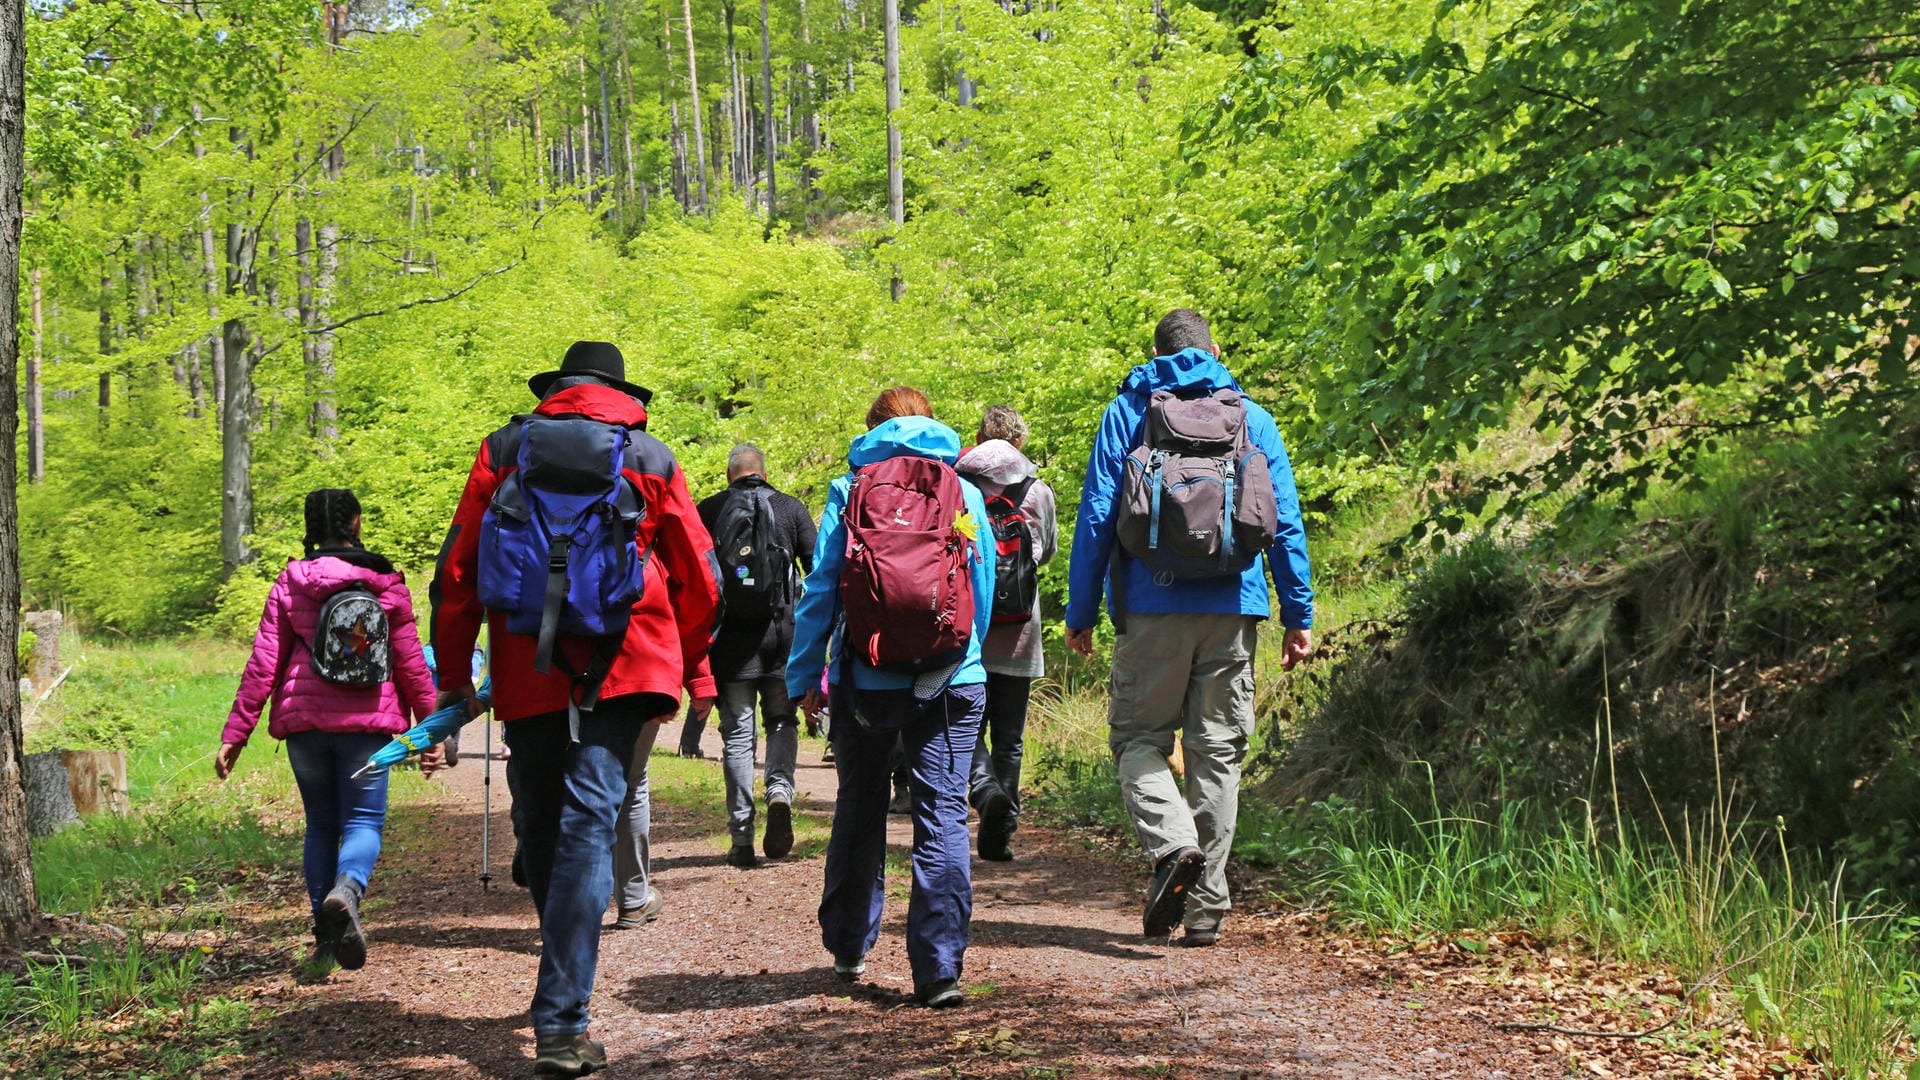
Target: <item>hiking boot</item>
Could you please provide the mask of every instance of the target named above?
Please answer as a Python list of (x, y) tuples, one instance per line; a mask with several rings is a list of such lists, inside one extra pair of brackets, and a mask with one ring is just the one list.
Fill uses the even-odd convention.
[(1200, 878), (1205, 868), (1205, 856), (1197, 847), (1187, 846), (1170, 853), (1158, 862), (1145, 902), (1143, 923), (1145, 936), (1149, 938), (1166, 938), (1182, 922), (1188, 891)]
[(528, 881), (525, 871), (522, 853), (517, 847), (510, 866), (510, 879), (515, 886), (523, 888), (529, 888)]
[(636, 908), (620, 908), (618, 917), (609, 929), (617, 931), (637, 928), (655, 920), (663, 910), (664, 902), (662, 895), (658, 891), (650, 887), (643, 904)]
[(359, 918), (359, 908), (363, 887), (349, 876), (342, 873), (322, 903), (318, 931), (334, 942), (333, 955), (343, 969), (356, 970), (364, 966), (366, 955), (366, 946)]
[(835, 974), (841, 981), (851, 983), (857, 981), (864, 972), (866, 967), (863, 955), (845, 956), (835, 955), (833, 965)]
[(888, 805), (888, 814), (893, 815), (907, 815), (912, 813), (912, 803), (910, 790), (904, 787), (896, 788)]
[(732, 845), (725, 859), (727, 864), (739, 868), (754, 868), (758, 866), (758, 861), (751, 843)]
[(1186, 947), (1211, 947), (1217, 943), (1219, 935), (1219, 924), (1214, 924), (1210, 926), (1191, 926), (1187, 928), (1181, 940), (1181, 944)]
[(321, 929), (320, 920), (316, 915), (314, 934), (314, 949), (310, 956), (296, 964), (295, 980), (303, 983), (321, 981), (339, 967), (335, 954), (336, 942)]
[(962, 1004), (965, 999), (965, 994), (957, 979), (948, 979), (935, 982), (918, 991), (915, 996), (927, 1007), (937, 1009), (953, 1007)]
[(1011, 861), (1014, 857), (1010, 847), (1010, 840), (1015, 830), (1014, 818), (1008, 817), (983, 817), (978, 829), (977, 852), (982, 859), (990, 861)]
[(1011, 816), (1014, 810), (1013, 800), (1007, 792), (996, 784), (976, 800), (974, 804), (983, 822), (993, 818), (1005, 818)]
[(538, 1076), (576, 1077), (604, 1069), (608, 1061), (604, 1046), (583, 1032), (578, 1034), (537, 1035), (534, 1073)]
[(767, 807), (767, 822), (763, 845), (764, 853), (768, 858), (779, 859), (789, 854), (794, 842), (790, 800), (769, 800)]

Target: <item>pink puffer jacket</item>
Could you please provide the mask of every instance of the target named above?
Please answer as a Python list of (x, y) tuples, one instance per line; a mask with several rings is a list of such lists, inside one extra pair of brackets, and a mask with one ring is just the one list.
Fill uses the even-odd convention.
[[(410, 727), (409, 712), (416, 720), (431, 713), (435, 696), (431, 676), (422, 653), (409, 592), (400, 572), (381, 572), (329, 555), (291, 562), (270, 590), (251, 656), (243, 672), (235, 702), (221, 735), (224, 743), (245, 743), (257, 725), (262, 707), (272, 698), (269, 734), (280, 739), (303, 731), (400, 733)], [(324, 599), (351, 582), (364, 582), (375, 591), (388, 617), (393, 679), (377, 687), (351, 687), (329, 683), (314, 672), (310, 664), (309, 646)]]

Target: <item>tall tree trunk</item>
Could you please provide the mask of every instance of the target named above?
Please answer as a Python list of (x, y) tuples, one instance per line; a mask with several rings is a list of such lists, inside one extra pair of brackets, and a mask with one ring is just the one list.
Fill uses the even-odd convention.
[[(313, 422), (318, 454), (323, 460), (333, 455), (338, 438), (338, 413), (335, 374), (335, 336), (333, 330), (311, 334), (308, 357), (314, 382)], [(330, 219), (324, 219), (317, 230), (318, 243), (314, 256), (314, 281), (308, 306), (310, 322), (303, 328), (324, 326), (331, 321), (340, 260), (340, 226)], [(344, 149), (337, 138), (328, 155), (324, 169), (330, 188), (340, 180), (344, 170)]]
[(702, 129), (702, 112), (700, 104), (691, 0), (682, 0), (686, 48), (690, 103), (699, 168), (699, 210), (705, 214), (709, 207), (709, 180), (704, 137)]
[(31, 313), (33, 341), (27, 367), (27, 405), (29, 481), (37, 485), (43, 480), (45, 471), (42, 367), (44, 352), (44, 334), (42, 270), (36, 267), (31, 274)]
[[(580, 148), (579, 155), (581, 166), (580, 175), (583, 183), (590, 189), (593, 182), (593, 143), (591, 135), (591, 113), (587, 90), (587, 71), (583, 55), (577, 59), (582, 91), (580, 102)], [(590, 190), (585, 195), (588, 206), (595, 203), (595, 193)]]
[(243, 314), (246, 306), (241, 298), (247, 287), (253, 240), (239, 222), (228, 223), (226, 235), (226, 293), (230, 313), (223, 326), (227, 395), (222, 408), (222, 497), (221, 544), (224, 581), (254, 558), (245, 540), (253, 531), (253, 502), (251, 484), (251, 435), (256, 411), (251, 374), (250, 336)]
[(544, 134), (540, 98), (536, 95), (532, 101), (532, 127), (534, 146), (534, 158), (536, 165), (536, 189), (535, 208), (537, 212), (546, 210), (544, 193), (547, 186), (548, 164), (548, 148)]
[[(219, 275), (209, 193), (203, 189), (199, 194), (201, 213), (199, 240), (201, 253), (203, 290), (210, 324), (217, 324), (219, 317)], [(216, 330), (207, 337), (207, 351), (214, 378), (213, 394), (216, 414), (223, 405), (225, 396), (224, 343), (223, 334)], [(192, 109), (197, 128), (192, 150), (196, 159), (205, 158), (205, 148), (198, 136), (197, 125), (201, 118), (200, 107), (196, 105)], [(194, 390), (196, 414), (204, 408), (204, 385)]]
[[(902, 146), (897, 117), (901, 104), (899, 39), (899, 0), (884, 0), (883, 30), (885, 55), (885, 105), (887, 121), (887, 164), (889, 217), (896, 229), (904, 223), (904, 193), (902, 169)], [(904, 294), (904, 284), (896, 262), (891, 280), (891, 296), (897, 303)]]
[(772, 55), (770, 49), (769, 0), (760, 0), (763, 119), (762, 147), (765, 159), (765, 187), (767, 214), (770, 222), (777, 212), (775, 166), (777, 151), (774, 126)]
[(804, 57), (801, 68), (804, 115), (804, 134), (806, 141), (808, 156), (800, 171), (803, 221), (810, 225), (815, 192), (815, 171), (812, 158), (821, 150), (818, 111), (817, 75), (812, 61), (812, 41), (806, 0), (799, 0), (800, 33)]
[(0, 942), (18, 944), (39, 928), (39, 918), (28, 843), (23, 778), (23, 729), (19, 697), (16, 642), (20, 593), (16, 491), (16, 378), (18, 355), (19, 248), (22, 224), (23, 144), (25, 120), (24, 79), (25, 3), (9, 0), (0, 6), (0, 639), (10, 646), (0, 650)]
[(112, 289), (113, 281), (110, 265), (103, 263), (99, 301), (99, 352), (103, 366), (98, 378), (97, 406), (100, 411), (99, 418), (103, 424), (107, 422), (111, 399), (111, 369), (107, 366), (107, 358), (114, 353), (114, 338), (112, 312), (113, 294)]

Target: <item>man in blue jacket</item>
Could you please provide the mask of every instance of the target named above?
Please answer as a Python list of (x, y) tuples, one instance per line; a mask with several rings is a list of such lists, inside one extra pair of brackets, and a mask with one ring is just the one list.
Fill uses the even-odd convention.
[[(1234, 835), (1241, 770), (1254, 722), (1253, 665), (1259, 622), (1272, 614), (1266, 575), (1258, 558), (1238, 577), (1180, 578), (1154, 573), (1117, 546), (1115, 525), (1128, 456), (1141, 442), (1149, 400), (1156, 390), (1190, 398), (1240, 386), (1221, 363), (1205, 318), (1180, 308), (1167, 314), (1155, 328), (1155, 357), (1132, 369), (1102, 417), (1086, 471), (1070, 561), (1066, 643), (1083, 656), (1090, 655), (1105, 585), (1116, 629), (1110, 689), (1110, 743), (1130, 817), (1155, 869), (1143, 917), (1147, 937), (1164, 937), (1184, 922), (1184, 945), (1213, 945), (1230, 904), (1225, 866)], [(1311, 652), (1312, 593), (1299, 501), (1285, 448), (1270, 413), (1245, 398), (1247, 437), (1268, 460), (1276, 511), (1275, 540), (1266, 553), (1284, 627), (1283, 666), (1290, 668)], [(1169, 765), (1176, 734), (1184, 746), (1186, 779), (1184, 793)]]

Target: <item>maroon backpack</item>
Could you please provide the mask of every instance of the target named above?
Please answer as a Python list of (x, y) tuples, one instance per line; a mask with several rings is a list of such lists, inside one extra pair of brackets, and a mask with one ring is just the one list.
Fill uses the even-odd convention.
[(968, 565), (974, 544), (957, 526), (966, 509), (961, 480), (951, 467), (934, 459), (903, 455), (866, 466), (855, 473), (843, 519), (847, 537), (846, 562), (838, 581), (845, 618), (845, 649), (872, 667), (906, 673), (934, 670), (956, 662), (966, 651), (976, 611)]

